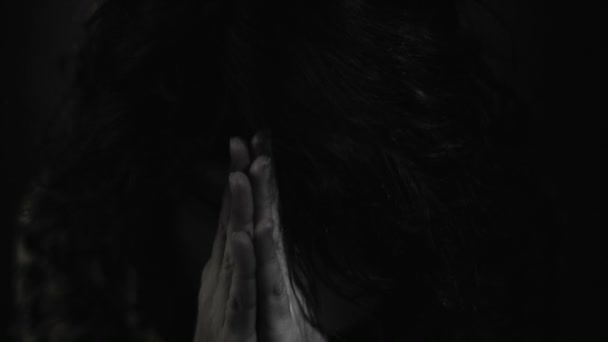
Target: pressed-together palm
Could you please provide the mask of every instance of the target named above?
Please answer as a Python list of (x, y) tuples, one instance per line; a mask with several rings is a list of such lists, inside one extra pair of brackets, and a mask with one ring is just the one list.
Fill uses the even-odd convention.
[(231, 167), (228, 186), (224, 193), (218, 227), (211, 256), (204, 268), (199, 296), (199, 308), (195, 338), (195, 342), (318, 342), (325, 341), (324, 337), (306, 321), (297, 303), (297, 293), (290, 284), (280, 236), (279, 219), (277, 210), (278, 194), (273, 178), (268, 141), (263, 138), (260, 133), (252, 139), (252, 149), (254, 160), (251, 164), (247, 146), (241, 139), (233, 138), (230, 143)]

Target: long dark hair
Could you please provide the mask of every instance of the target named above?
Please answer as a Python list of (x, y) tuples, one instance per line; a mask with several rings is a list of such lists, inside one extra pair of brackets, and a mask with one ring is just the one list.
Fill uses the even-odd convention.
[[(502, 184), (513, 182), (500, 159), (504, 150), (495, 133), (497, 118), (487, 94), (497, 92), (478, 58), (478, 46), (459, 31), (455, 2), (329, 1), (177, 1), (105, 0), (87, 24), (87, 39), (79, 53), (75, 86), (44, 145), (40, 176), (33, 184), (29, 218), (23, 226), (23, 250), (45, 261), (23, 277), (25, 295), (21, 299), (27, 331), (36, 336), (85, 336), (92, 331), (103, 331), (108, 337), (126, 335), (167, 321), (171, 285), (158, 280), (161, 273), (170, 271), (174, 256), (163, 241), (171, 221), (171, 199), (192, 193), (198, 163), (206, 158), (227, 159), (226, 142), (229, 136), (249, 137), (261, 128), (272, 132), (273, 154), (281, 197), (281, 215), (288, 263), (301, 272), (290, 274), (313, 308), (317, 307), (315, 287), (303, 286), (308, 277), (318, 277), (347, 298), (379, 293), (393, 301), (383, 309), (387, 336), (404, 322), (412, 323), (400, 337), (453, 336), (472, 333), (479, 325), (477, 315), (493, 305), (480, 286), (485, 279), (477, 257), (489, 231), (501, 228), (491, 219)], [(342, 276), (366, 290), (362, 293), (345, 293), (327, 274)], [(142, 296), (136, 299), (124, 292), (131, 286)], [(154, 284), (145, 286), (136, 279), (155, 279)]]

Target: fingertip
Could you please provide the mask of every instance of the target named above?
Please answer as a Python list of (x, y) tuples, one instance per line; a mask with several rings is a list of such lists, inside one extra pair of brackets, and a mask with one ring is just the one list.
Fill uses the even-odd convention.
[(229, 145), (230, 151), (232, 151), (236, 149), (238, 144), (238, 140), (239, 138), (235, 136), (233, 136), (229, 138)]
[(269, 168), (271, 161), (270, 157), (266, 156), (259, 156), (251, 165), (249, 171), (250, 175), (254, 176), (255, 177), (260, 177), (264, 175), (264, 174)]
[(259, 131), (252, 137), (251, 142), (252, 147), (257, 148), (261, 146), (262, 140), (263, 139), (262, 135), (262, 131)]
[(238, 153), (239, 145), (239, 141), (238, 137), (232, 136), (234, 137), (230, 137), (229, 142), (229, 154), (231, 163), (231, 167), (233, 171), (234, 170), (236, 158)]
[(251, 144), (256, 156), (265, 155), (271, 156), (270, 133), (270, 129), (264, 129), (259, 131), (252, 137)]
[(249, 163), (249, 152), (246, 143), (239, 137), (231, 137), (229, 141), (229, 145), (231, 164), (231, 169), (236, 171), (245, 169)]

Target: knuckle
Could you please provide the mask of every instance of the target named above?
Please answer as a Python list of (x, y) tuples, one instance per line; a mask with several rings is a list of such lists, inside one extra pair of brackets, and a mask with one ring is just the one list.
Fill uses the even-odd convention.
[(234, 265), (234, 263), (231, 255), (229, 254), (227, 254), (224, 258), (222, 267), (223, 267), (224, 270), (230, 271), (233, 269)]
[(272, 232), (273, 231), (274, 223), (273, 219), (271, 218), (264, 218), (260, 223), (261, 227), (266, 231)]
[(255, 269), (235, 269), (233, 277), (237, 281), (248, 286), (255, 286), (257, 280), (256, 275)]
[(260, 238), (267, 238), (269, 235), (272, 236), (273, 230), (273, 223), (272, 219), (268, 218), (264, 219), (258, 223), (258, 228), (255, 230), (257, 234), (256, 235)]
[(281, 275), (276, 272), (268, 272), (265, 277), (265, 278), (270, 280), (264, 288), (264, 295), (266, 298), (273, 299), (282, 298), (286, 296), (286, 291), (287, 291), (285, 282), (281, 279)]
[(283, 297), (285, 293), (285, 287), (283, 282), (281, 281), (276, 281), (271, 285), (270, 290), (270, 296), (275, 297)]
[(231, 295), (228, 300), (228, 306), (229, 310), (232, 314), (254, 310), (256, 309), (256, 302), (255, 297), (250, 298), (248, 297), (242, 297), (238, 295)]

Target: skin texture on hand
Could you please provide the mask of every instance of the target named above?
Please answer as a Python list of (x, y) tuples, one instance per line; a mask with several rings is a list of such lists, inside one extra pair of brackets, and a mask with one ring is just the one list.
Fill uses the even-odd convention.
[(270, 147), (269, 141), (257, 133), (252, 140), (252, 154), (255, 159), (251, 164), (248, 148), (241, 139), (233, 138), (230, 143), (231, 164), (228, 189), (224, 192), (219, 222), (211, 256), (204, 268), (199, 296), (198, 312), (195, 342), (243, 341), (284, 342), (325, 341), (326, 339), (305, 320), (297, 300), (300, 293), (291, 286), (280, 236), (280, 225), (277, 208), (278, 192), (273, 178)]

